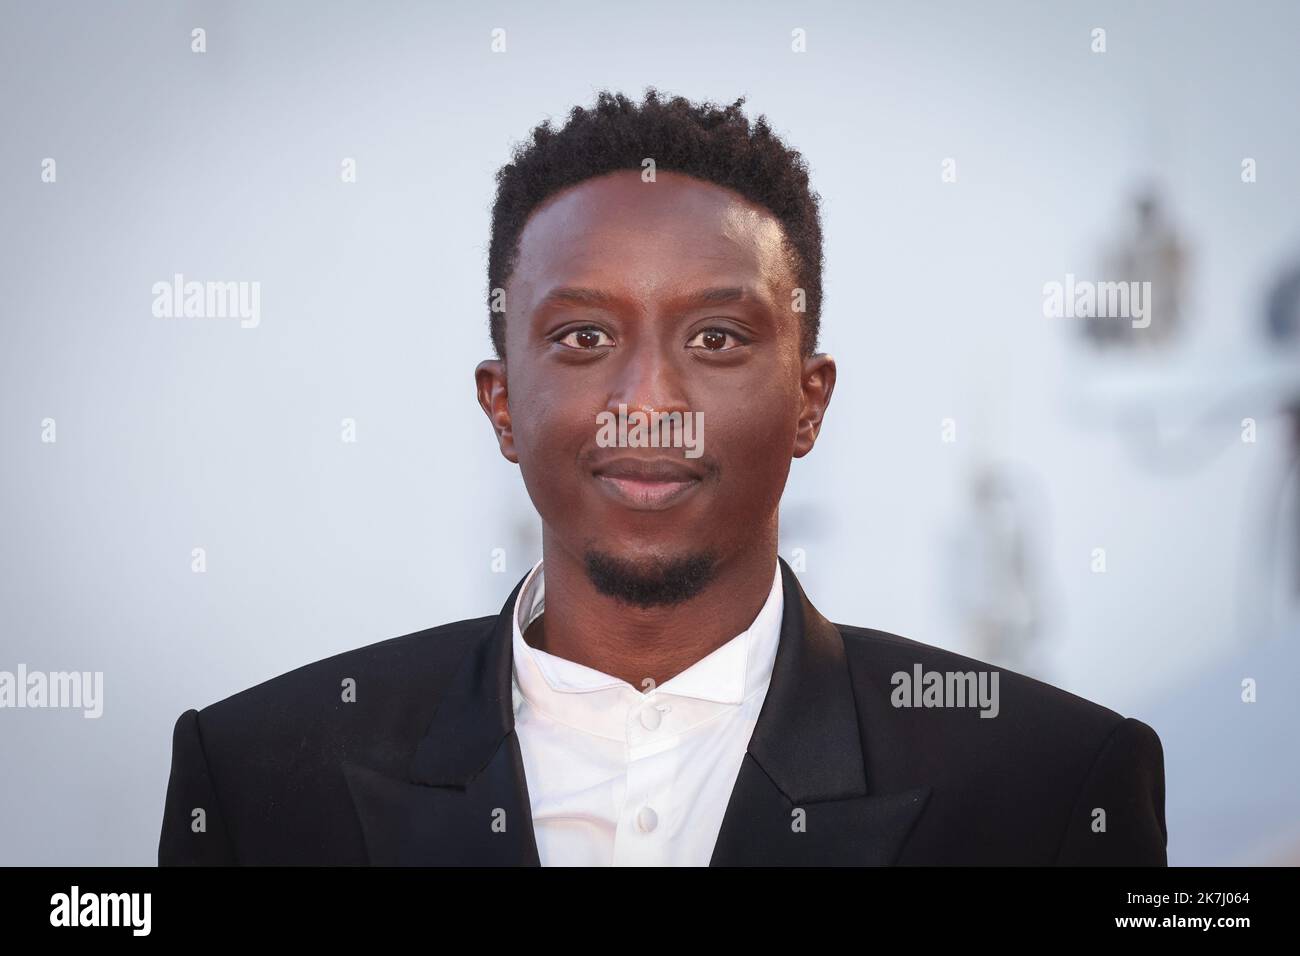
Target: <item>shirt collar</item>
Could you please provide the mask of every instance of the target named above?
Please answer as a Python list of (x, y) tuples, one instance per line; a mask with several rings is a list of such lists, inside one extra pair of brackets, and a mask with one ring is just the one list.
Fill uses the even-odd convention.
[(523, 640), (523, 633), (544, 610), (545, 592), (542, 560), (537, 562), (526, 577), (513, 610), (513, 688), (516, 713), (524, 700), (562, 722), (602, 736), (623, 739), (629, 709), (638, 709), (648, 703), (675, 708), (672, 726), (681, 731), (740, 704), (754, 694), (764, 692), (770, 680), (779, 639), (783, 608), (783, 589), (779, 563), (775, 568), (772, 586), (764, 604), (748, 628), (648, 694), (621, 679), (532, 647)]

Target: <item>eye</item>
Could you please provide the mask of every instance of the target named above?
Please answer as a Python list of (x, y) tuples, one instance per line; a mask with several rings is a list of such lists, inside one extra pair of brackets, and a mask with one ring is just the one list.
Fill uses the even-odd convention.
[(613, 345), (613, 341), (605, 332), (595, 327), (584, 327), (570, 331), (557, 339), (558, 343), (574, 349), (587, 350), (599, 347)]
[(726, 351), (743, 343), (734, 334), (719, 328), (710, 328), (697, 333), (691, 341), (687, 343), (687, 348), (699, 348), (709, 351)]

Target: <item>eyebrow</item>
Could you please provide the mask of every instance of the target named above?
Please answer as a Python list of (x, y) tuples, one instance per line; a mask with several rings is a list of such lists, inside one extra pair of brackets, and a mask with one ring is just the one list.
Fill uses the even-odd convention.
[[(545, 295), (539, 303), (539, 307), (545, 307), (549, 305), (570, 305), (609, 306), (619, 302), (619, 297), (603, 290), (592, 288), (566, 286), (553, 289)], [(751, 293), (743, 287), (732, 286), (708, 288), (699, 290), (684, 296), (674, 303), (687, 307), (715, 305), (739, 301), (752, 298)]]

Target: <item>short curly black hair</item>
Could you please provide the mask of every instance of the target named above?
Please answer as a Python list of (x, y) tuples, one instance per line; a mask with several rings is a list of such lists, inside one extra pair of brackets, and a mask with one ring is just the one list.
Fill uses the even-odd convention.
[(620, 169), (641, 170), (644, 158), (653, 158), (656, 169), (672, 170), (729, 188), (769, 210), (781, 224), (804, 298), (802, 347), (806, 356), (816, 352), (822, 299), (822, 237), (818, 194), (810, 188), (808, 169), (800, 153), (786, 146), (761, 115), (752, 123), (742, 114), (743, 96), (724, 108), (710, 102), (696, 104), (678, 95), (663, 100), (655, 87), (648, 87), (640, 105), (620, 93), (600, 91), (593, 108), (573, 107), (564, 126), (555, 131), (548, 120), (533, 129), (531, 137), (515, 147), (512, 159), (497, 172), (488, 261), (489, 329), (496, 356), (505, 358), (504, 322), (509, 310), (491, 309), (498, 289), (503, 290), (517, 260), (519, 238), (531, 213), (550, 196), (573, 184)]

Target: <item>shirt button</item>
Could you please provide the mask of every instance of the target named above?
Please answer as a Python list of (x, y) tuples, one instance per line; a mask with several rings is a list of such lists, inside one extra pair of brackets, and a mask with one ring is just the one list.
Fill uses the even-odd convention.
[(647, 806), (642, 808), (637, 814), (636, 821), (638, 829), (646, 833), (652, 832), (657, 825), (657, 814), (651, 807)]
[(640, 718), (641, 722), (646, 729), (653, 731), (660, 727), (662, 720), (662, 714), (654, 705), (647, 705), (642, 707)]

